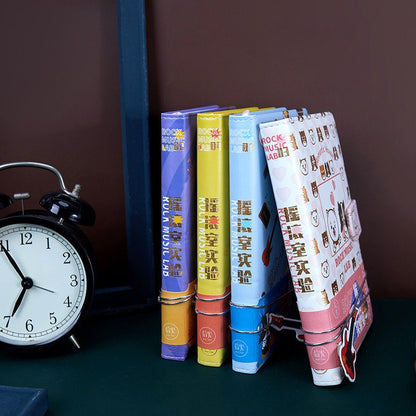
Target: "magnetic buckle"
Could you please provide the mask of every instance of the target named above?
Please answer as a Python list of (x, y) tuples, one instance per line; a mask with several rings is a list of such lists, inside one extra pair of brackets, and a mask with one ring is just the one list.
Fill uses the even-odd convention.
[(347, 207), (345, 212), (346, 214), (347, 226), (349, 234), (351, 238), (351, 239), (355, 241), (359, 239), (362, 230), (358, 213), (357, 205), (356, 200), (351, 200), (351, 201)]

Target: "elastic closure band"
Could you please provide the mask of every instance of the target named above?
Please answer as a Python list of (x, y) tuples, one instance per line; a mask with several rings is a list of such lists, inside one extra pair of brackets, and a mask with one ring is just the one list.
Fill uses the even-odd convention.
[(229, 326), (230, 330), (233, 332), (244, 334), (256, 334), (267, 331), (268, 327), (264, 327), (260, 329), (256, 330), (248, 331), (250, 330), (238, 330)]
[(227, 314), (230, 310), (229, 309), (223, 312), (213, 313), (203, 312), (196, 309), (195, 308), (195, 313), (207, 316), (219, 316)]
[(158, 297), (158, 302), (163, 305), (175, 305), (187, 302), (190, 300), (193, 300), (194, 297), (196, 292), (194, 290), (194, 292), (188, 295), (174, 298), (170, 298), (162, 297), (160, 293)]
[[(336, 327), (331, 330), (326, 331), (316, 332), (307, 331), (303, 330), (304, 333), (313, 334), (323, 334), (332, 332), (339, 329), (336, 335), (331, 339), (327, 341), (319, 343), (311, 343), (304, 341), (306, 346), (319, 346), (324, 345), (330, 343), (334, 341), (342, 335), (342, 331), (346, 328), (348, 323), (355, 311), (355, 309), (359, 309), (364, 302), (369, 296), (369, 290), (364, 296), (364, 298), (358, 303), (354, 303), (351, 309), (351, 311), (343, 321)], [(357, 297), (359, 298), (363, 292)]]
[[(277, 330), (288, 329), (296, 332), (296, 338), (307, 346), (320, 346), (331, 343), (341, 336), (343, 330), (346, 328), (349, 321), (356, 309), (359, 309), (369, 296), (370, 290), (364, 295), (363, 289), (367, 279), (365, 274), (363, 281), (353, 305), (351, 305), (350, 311), (346, 318), (340, 322), (337, 326), (331, 329), (322, 331), (309, 331), (302, 328), (291, 327), (274, 323), (273, 322), (286, 320), (301, 324), (301, 320), (290, 319), (280, 315), (268, 314), (268, 325)], [(304, 334), (320, 335), (332, 333), (332, 332), (337, 331), (337, 333), (329, 340), (317, 343), (306, 342), (304, 338)]]
[[(331, 343), (341, 336), (342, 332), (347, 325), (355, 310), (360, 308), (362, 304), (366, 301), (370, 293), (370, 289), (365, 295), (363, 291), (364, 286), (367, 281), (366, 273), (356, 298), (347, 317), (343, 320), (335, 327), (331, 329), (322, 331), (314, 331), (304, 330), (301, 326), (301, 320), (297, 319), (289, 318), (279, 314), (267, 313), (264, 315), (267, 319), (265, 326), (257, 330), (236, 330), (235, 328), (229, 327), (231, 331), (243, 334), (258, 334), (267, 331), (272, 328), (278, 331), (285, 330), (290, 330), (296, 332), (296, 339), (308, 346), (320, 346)], [(306, 342), (304, 338), (305, 334), (318, 335), (329, 334), (337, 330), (337, 333), (329, 340), (317, 343)], [(274, 303), (274, 301), (262, 307), (256, 306), (238, 305), (231, 302), (229, 304), (238, 307), (246, 307), (260, 309), (267, 307)], [(294, 326), (284, 325), (282, 321), (291, 322), (300, 326)], [(275, 300), (278, 300), (290, 293), (292, 291), (290, 291)]]
[[(267, 304), (263, 305), (247, 305), (237, 304), (233, 302), (230, 302), (230, 305), (235, 307), (238, 308), (244, 308), (257, 309), (257, 310), (266, 308), (270, 307), (275, 303), (281, 300), (285, 297), (293, 293), (293, 289), (291, 289), (286, 292), (271, 302)], [(256, 330), (238, 330), (229, 326), (230, 330), (233, 332), (244, 334), (257, 334), (268, 330), (270, 326), (268, 323), (266, 326)], [(270, 314), (266, 314), (266, 316), (268, 315)]]
[(225, 299), (232, 294), (230, 293), (232, 292), (228, 292), (228, 294), (224, 295), (225, 296), (209, 299), (207, 299), (201, 298), (196, 295), (195, 298), (197, 300), (205, 302), (212, 302), (221, 300)]

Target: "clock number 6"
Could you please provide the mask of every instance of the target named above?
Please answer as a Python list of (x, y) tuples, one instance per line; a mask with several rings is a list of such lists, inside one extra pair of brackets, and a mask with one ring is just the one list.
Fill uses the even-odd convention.
[(26, 322), (25, 327), (26, 325), (26, 329), (28, 332), (32, 332), (34, 328), (32, 322), (31, 318), (30, 320), (29, 318)]

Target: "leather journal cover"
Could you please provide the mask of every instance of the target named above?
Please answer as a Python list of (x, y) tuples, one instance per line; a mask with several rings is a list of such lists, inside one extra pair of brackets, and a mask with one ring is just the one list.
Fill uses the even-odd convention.
[(231, 115), (229, 124), (230, 146), (230, 214), (231, 236), (231, 337), (232, 367), (234, 371), (255, 374), (269, 357), (276, 345), (278, 334), (270, 330), (267, 313), (290, 314), (290, 309), (295, 309), (292, 283), (269, 174), (263, 149), (259, 141), (259, 123), (271, 121), (298, 115), (297, 109), (288, 111), (284, 108), (279, 108)]
[(217, 110), (219, 107), (215, 105), (176, 111), (161, 113), (161, 266), (161, 292), (160, 296), (161, 310), (161, 357), (168, 359), (182, 361), (186, 359), (190, 348), (196, 341), (196, 320), (193, 303), (196, 286), (196, 261), (195, 257), (196, 245), (196, 120), (198, 112)]
[(346, 375), (350, 380), (355, 380), (355, 362), (356, 354), (372, 322), (372, 307), (358, 238), (360, 229), (356, 204), (352, 198), (346, 175), (342, 152), (333, 115), (329, 112), (296, 117), (260, 124), (261, 139), (269, 169), (281, 228), (298, 305), (314, 383), (318, 385), (339, 385)]
[(230, 286), (230, 259), (229, 246), (230, 240), (229, 217), (229, 160), (228, 123), (230, 114), (242, 113), (246, 109), (232, 109), (224, 111), (202, 113), (198, 115), (197, 124), (197, 276), (197, 298), (196, 302), (197, 324), (198, 363), (209, 366), (220, 366), (226, 358), (228, 351), (228, 337)]

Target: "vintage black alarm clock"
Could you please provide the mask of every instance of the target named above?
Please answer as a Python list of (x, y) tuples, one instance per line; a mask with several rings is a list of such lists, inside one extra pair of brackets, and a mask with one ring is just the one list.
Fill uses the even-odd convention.
[[(52, 166), (35, 162), (17, 162), (0, 165), (0, 171), (13, 168), (39, 168), (53, 172), (58, 178), (60, 191), (48, 193), (41, 198), (40, 203), (43, 210), (24, 210), (23, 199), (30, 197), (27, 193), (14, 195), (14, 199), (21, 200), (22, 210), (0, 219), (0, 342), (21, 349), (28, 349), (47, 346), (69, 337), (78, 347), (73, 331), (84, 316), (92, 300), (94, 288), (94, 255), (90, 244), (84, 234), (77, 225), (93, 225), (95, 221), (95, 212), (89, 204), (79, 198), (80, 185), (76, 185), (72, 193), (66, 189), (61, 173)], [(13, 199), (5, 194), (0, 194), (0, 208), (5, 208), (13, 203)]]

